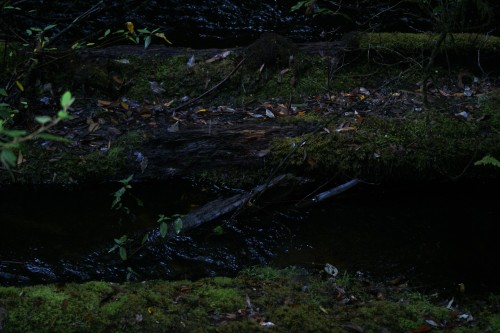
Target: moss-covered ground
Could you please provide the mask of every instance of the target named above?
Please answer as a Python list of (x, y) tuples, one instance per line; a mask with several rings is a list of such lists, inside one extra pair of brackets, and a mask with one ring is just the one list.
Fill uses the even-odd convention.
[[(269, 170), (292, 171), (299, 173), (361, 177), (369, 181), (390, 180), (432, 180), (443, 178), (494, 176), (497, 170), (489, 167), (474, 168), (473, 163), (488, 154), (496, 157), (500, 156), (499, 90), (494, 72), (499, 70), (484, 59), (483, 66), (489, 66), (490, 74), (482, 73), (467, 53), (479, 43), (487, 48), (489, 55), (496, 54), (498, 41), (493, 36), (486, 41), (475, 35), (455, 34), (447, 39), (431, 72), (431, 81), (425, 98), (422, 89), (423, 70), (427, 62), (425, 54), (435, 43), (437, 36), (424, 34), (364, 34), (353, 38), (355, 48), (340, 51), (326, 48), (320, 52), (306, 53), (282, 36), (268, 33), (245, 49), (200, 52), (188, 49), (179, 50), (167, 56), (155, 53), (144, 57), (123, 53), (101, 57), (70, 58), (67, 64), (59, 65), (69, 77), (62, 74), (59, 68), (44, 67), (44, 80), (35, 87), (26, 87), (26, 93), (42, 94), (41, 87), (69, 87), (77, 98), (74, 109), (76, 118), (54, 132), (73, 141), (69, 144), (36, 141), (22, 147), (18, 165), (11, 174), (3, 172), (0, 181), (62, 183), (100, 181), (114, 175), (118, 177), (153, 169), (156, 178), (171, 177), (172, 167), (158, 164), (159, 156), (147, 156), (149, 165), (136, 155), (152, 147), (151, 139), (168, 132), (210, 131), (241, 131), (242, 126), (260, 123), (264, 134), (267, 127), (289, 127), (285, 135), (265, 136), (265, 143), (253, 148), (251, 141), (243, 149), (258, 157), (255, 163), (247, 163), (252, 169), (205, 165), (193, 155), (189, 165), (200, 165), (189, 171), (191, 177), (237, 186), (247, 185), (250, 171), (257, 181), (264, 179)], [(35, 110), (15, 115), (19, 118), (36, 116), (41, 106), (34, 105)], [(154, 147), (154, 155), (171, 154), (161, 151), (163, 147)], [(214, 91), (200, 99), (195, 99), (222, 82)], [(202, 135), (197, 145), (206, 145)], [(465, 52), (451, 56), (451, 50)], [(238, 184), (238, 179), (244, 179), (246, 184)], [(244, 58), (242, 66), (234, 71)]]
[(319, 272), (310, 272), (296, 268), (280, 269), (252, 267), (243, 271), (235, 278), (216, 277), (192, 281), (150, 281), (118, 284), (105, 282), (92, 282), (81, 284), (45, 285), (26, 287), (0, 287), (0, 325), (4, 332), (222, 332), (425, 332), (497, 332), (500, 328), (500, 299), (498, 295), (487, 295), (480, 298), (469, 298), (465, 295), (456, 295), (457, 299), (451, 303), (437, 294), (424, 295), (406, 284), (388, 283), (378, 283), (359, 277), (349, 277), (346, 273), (335, 279)]

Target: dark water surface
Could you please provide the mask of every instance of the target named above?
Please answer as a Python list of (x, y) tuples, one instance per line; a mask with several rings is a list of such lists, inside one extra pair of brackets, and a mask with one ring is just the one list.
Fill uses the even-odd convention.
[[(495, 272), (500, 265), (499, 216), (500, 194), (498, 184), (474, 184), (454, 183), (427, 185), (385, 186), (362, 185), (307, 211), (296, 211), (286, 207), (267, 209), (251, 215), (240, 215), (231, 223), (224, 221), (203, 226), (167, 242), (156, 242), (140, 250), (125, 263), (115, 254), (107, 251), (113, 244), (113, 239), (127, 233), (138, 240), (155, 224), (158, 214), (184, 213), (223, 194), (229, 196), (232, 192), (209, 189), (199, 191), (200, 187), (187, 181), (168, 184), (133, 185), (132, 192), (144, 201), (144, 208), (136, 206), (133, 201), (126, 202), (135, 214), (135, 221), (125, 220), (119, 223), (120, 215), (111, 209), (112, 194), (120, 186), (113, 184), (78, 189), (41, 187), (20, 190), (6, 187), (0, 189), (0, 284), (6, 285), (95, 280), (124, 281), (128, 266), (140, 275), (139, 279), (174, 279), (233, 274), (250, 265), (269, 264), (280, 266), (297, 265), (320, 270), (327, 262), (352, 275), (359, 271), (380, 279), (402, 277), (414, 286), (451, 289), (462, 282), (472, 291), (500, 291)], [(220, 224), (225, 232), (219, 235), (213, 229)]]

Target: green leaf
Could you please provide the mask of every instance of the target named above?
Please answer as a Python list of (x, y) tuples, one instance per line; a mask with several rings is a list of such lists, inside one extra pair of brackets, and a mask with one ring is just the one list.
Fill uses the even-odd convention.
[(179, 217), (178, 216), (174, 222), (174, 226), (176, 234), (179, 234), (182, 229), (183, 223), (182, 219)]
[(104, 37), (108, 36), (110, 34), (111, 30), (109, 29), (107, 29), (104, 34)]
[(487, 155), (480, 160), (475, 162), (474, 165), (492, 165), (498, 167), (500, 167), (500, 161), (490, 155)]
[(125, 179), (119, 180), (119, 182), (125, 185), (126, 185), (133, 179), (134, 175), (132, 173), (130, 176)]
[(146, 233), (143, 237), (141, 243), (141, 245), (143, 245), (148, 242), (149, 238), (148, 239), (148, 234)]
[(121, 196), (125, 193), (126, 189), (123, 187), (119, 189), (114, 193), (115, 198), (116, 197), (117, 198), (121, 198)]
[(213, 230), (213, 231), (215, 234), (220, 236), (220, 235), (224, 234), (224, 230), (222, 226), (218, 225), (220, 226), (215, 227)]
[(73, 118), (69, 115), (69, 113), (63, 110), (60, 110), (57, 114), (57, 118), (62, 119), (60, 120), (65, 120)]
[(72, 97), (71, 92), (67, 91), (62, 95), (60, 103), (63, 109), (66, 110), (70, 107), (73, 102), (74, 102), (75, 98)]
[(137, 32), (142, 33), (150, 33), (150, 31), (146, 28), (142, 28), (144, 29), (137, 29)]
[(144, 47), (146, 50), (149, 46), (151, 42), (151, 36), (147, 36), (146, 38), (145, 36), (144, 43)]
[(116, 210), (120, 210), (118, 209), (122, 206), (118, 205), (120, 203), (121, 199), (120, 197), (116, 197), (113, 201), (111, 206), (112, 210), (114, 207)]
[(1, 133), (11, 137), (20, 137), (26, 135), (27, 132), (23, 130), (5, 130)]
[(124, 235), (118, 239), (115, 238), (114, 240), (116, 244), (121, 245), (123, 245), (127, 240), (129, 238), (125, 235)]
[(47, 26), (42, 30), (46, 31), (51, 29), (57, 26), (57, 24), (52, 24)]
[(116, 244), (112, 246), (108, 251), (108, 253), (110, 253), (116, 250), (119, 246)]
[(127, 261), (127, 253), (126, 248), (122, 247), (120, 247), (119, 250), (119, 254), (121, 259), (125, 261), (126, 259)]
[(48, 116), (37, 116), (36, 118), (35, 116), (35, 121), (42, 125), (47, 123), (53, 120), (52, 119), (52, 118)]
[(15, 154), (9, 149), (2, 149), (0, 153), (0, 160), (4, 163), (10, 166), (15, 166), (17, 158)]
[(167, 223), (163, 222), (160, 225), (160, 234), (163, 239), (166, 235), (168, 231), (168, 227)]
[(59, 136), (46, 133), (41, 133), (36, 136), (36, 137), (41, 139), (54, 141), (63, 142), (67, 142), (65, 143), (71, 142), (69, 139)]
[[(4, 96), (4, 97), (8, 96), (8, 95), (5, 89), (1, 88), (0, 89), (0, 96)], [(6, 103), (1, 103), (4, 104)], [(7, 103), (6, 105), (8, 105)]]
[(291, 7), (291, 11), (296, 11), (303, 7), (308, 1), (299, 1), (298, 3)]

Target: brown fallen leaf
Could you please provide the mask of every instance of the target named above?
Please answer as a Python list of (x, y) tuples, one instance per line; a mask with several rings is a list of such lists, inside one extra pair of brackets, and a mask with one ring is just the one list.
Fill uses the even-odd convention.
[(97, 102), (98, 106), (109, 106), (114, 103), (112, 101), (102, 100), (98, 100)]

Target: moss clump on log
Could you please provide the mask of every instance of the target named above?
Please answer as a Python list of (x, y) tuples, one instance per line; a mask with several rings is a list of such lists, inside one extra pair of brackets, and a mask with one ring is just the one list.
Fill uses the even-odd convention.
[[(457, 116), (431, 109), (429, 124), (423, 114), (410, 115), (403, 119), (386, 118), (371, 116), (353, 122), (352, 118), (344, 117), (328, 125), (327, 130), (301, 137), (280, 138), (273, 141), (271, 150), (274, 163), (279, 164), (284, 158), (288, 158), (288, 169), (302, 172), (307, 171), (320, 174), (344, 174), (373, 181), (390, 180), (415, 181), (459, 177), (495, 177), (497, 170), (485, 169), (472, 166), (472, 162), (487, 154), (500, 156), (498, 117), (494, 116), (498, 111), (498, 106), (493, 102), (497, 99), (485, 97), (478, 114), (487, 120), (470, 123)], [(337, 131), (337, 125), (349, 122), (353, 123), (347, 130)]]
[[(439, 37), (439, 34), (419, 33), (367, 33), (358, 35), (358, 45), (360, 49), (374, 49), (381, 52), (397, 52), (405, 54), (411, 53), (416, 54), (420, 51), (428, 51), (434, 48)], [(466, 52), (480, 49), (487, 53), (499, 54), (500, 50), (500, 37), (468, 33), (449, 33), (440, 47), (440, 52), (451, 51)]]

